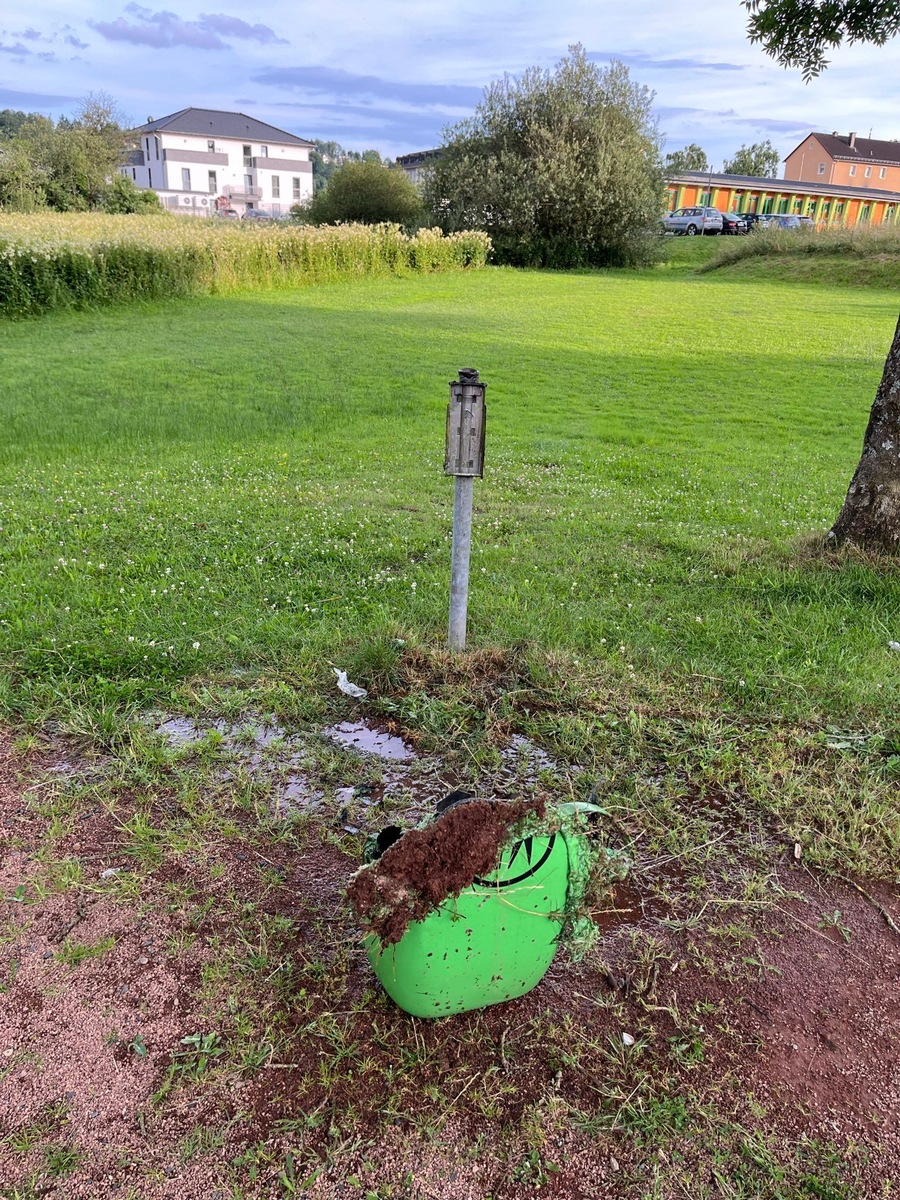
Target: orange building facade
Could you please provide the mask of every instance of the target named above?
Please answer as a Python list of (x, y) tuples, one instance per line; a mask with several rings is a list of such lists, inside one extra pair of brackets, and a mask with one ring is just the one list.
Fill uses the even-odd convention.
[(794, 178), (771, 179), (699, 172), (685, 172), (667, 179), (668, 211), (687, 206), (701, 205), (714, 207), (723, 212), (748, 212), (764, 214), (788, 214), (808, 216), (819, 226), (868, 224), (875, 225), (895, 223), (900, 219), (900, 183), (893, 189), (852, 186), (848, 183), (825, 181), (818, 174), (819, 159), (815, 159), (816, 180), (811, 181)]
[(812, 133), (785, 159), (785, 176), (789, 179), (854, 187), (867, 187), (900, 192), (900, 142), (861, 138), (852, 132), (847, 135)]

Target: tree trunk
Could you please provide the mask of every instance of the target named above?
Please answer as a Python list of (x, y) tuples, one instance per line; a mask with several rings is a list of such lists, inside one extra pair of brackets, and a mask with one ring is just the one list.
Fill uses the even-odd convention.
[(850, 485), (841, 511), (828, 536), (829, 543), (839, 545), (849, 543), (874, 552), (900, 554), (900, 323), (899, 321), (871, 412), (863, 444), (862, 456)]

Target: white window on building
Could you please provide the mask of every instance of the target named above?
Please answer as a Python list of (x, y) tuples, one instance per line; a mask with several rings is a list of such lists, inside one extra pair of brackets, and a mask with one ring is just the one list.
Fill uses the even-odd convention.
[(264, 158), (269, 158), (268, 146), (262, 145), (260, 147), (260, 156)]
[(886, 167), (881, 167), (879, 171), (879, 178), (883, 180), (886, 176)]
[(213, 153), (215, 152), (215, 140), (211, 139), (207, 141), (207, 148), (208, 152)]
[(823, 162), (818, 164), (817, 174), (824, 175), (826, 168), (826, 164)]
[(191, 187), (190, 168), (182, 168), (181, 172), (182, 182), (182, 189), (186, 191), (190, 191)]
[(872, 170), (871, 166), (866, 166), (864, 174), (866, 179), (867, 178), (871, 177)]
[(217, 192), (217, 172), (211, 169), (208, 173), (208, 189), (209, 193), (213, 194)]
[(244, 144), (242, 148), (243, 154), (243, 166), (252, 166), (252, 146)]
[(271, 180), (272, 198), (280, 198), (280, 176), (276, 175), (273, 175)]
[(849, 176), (852, 177), (856, 175), (856, 164), (849, 166)]
[(252, 175), (248, 174), (244, 174), (244, 182), (245, 192), (248, 194), (252, 194), (252, 185), (253, 187)]
[(300, 177), (293, 177), (292, 182), (292, 193), (295, 200), (301, 199), (301, 181)]

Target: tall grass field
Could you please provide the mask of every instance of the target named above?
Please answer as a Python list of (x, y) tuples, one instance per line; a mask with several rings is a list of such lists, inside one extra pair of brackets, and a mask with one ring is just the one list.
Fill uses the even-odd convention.
[(234, 222), (221, 219), (187, 219), (174, 216), (110, 216), (102, 214), (0, 214), (0, 318), (26, 317), (63, 308), (84, 308), (117, 301), (225, 292), (254, 287), (299, 286), (338, 279), (484, 266), (490, 243), (484, 234), (465, 232), (444, 237), (439, 230), (422, 230), (408, 237), (395, 225), (312, 228), (264, 221)]

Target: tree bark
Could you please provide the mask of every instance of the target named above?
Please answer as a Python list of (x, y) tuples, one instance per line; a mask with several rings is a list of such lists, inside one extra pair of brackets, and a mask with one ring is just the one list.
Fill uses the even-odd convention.
[(841, 511), (828, 536), (829, 543), (836, 545), (847, 543), (878, 553), (900, 554), (900, 320), (886, 361), (883, 376), (876, 395), (864, 439), (861, 459), (851, 482)]

